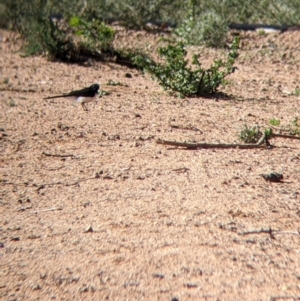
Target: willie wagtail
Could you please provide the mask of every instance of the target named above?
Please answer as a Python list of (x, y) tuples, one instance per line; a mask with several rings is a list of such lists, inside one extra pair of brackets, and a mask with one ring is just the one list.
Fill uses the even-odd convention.
[(99, 94), (100, 85), (98, 84), (94, 84), (89, 87), (79, 90), (72, 91), (66, 94), (59, 95), (55, 96), (52, 96), (44, 98), (45, 99), (62, 98), (60, 97), (72, 99), (81, 104), (83, 109), (86, 111), (88, 111), (87, 106), (86, 108), (85, 103), (87, 103), (93, 101), (96, 95)]

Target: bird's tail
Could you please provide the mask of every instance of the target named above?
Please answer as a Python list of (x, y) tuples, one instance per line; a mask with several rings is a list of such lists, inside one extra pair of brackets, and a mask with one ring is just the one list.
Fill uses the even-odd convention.
[(64, 95), (58, 95), (56, 96), (52, 96), (44, 98), (43, 97), (44, 100), (49, 99), (60, 98), (66, 96)]

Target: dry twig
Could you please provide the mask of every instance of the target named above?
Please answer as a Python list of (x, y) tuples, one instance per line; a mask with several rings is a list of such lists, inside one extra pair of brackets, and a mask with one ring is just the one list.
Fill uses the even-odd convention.
[(265, 233), (269, 234), (271, 238), (275, 239), (274, 233), (275, 234), (285, 234), (296, 235), (300, 235), (300, 231), (294, 231), (296, 232), (290, 231), (284, 231), (274, 230), (270, 228), (265, 228), (267, 229), (262, 228), (260, 229), (256, 229), (247, 231), (239, 232), (238, 231), (238, 235), (247, 235), (256, 234)]
[(188, 149), (193, 149), (206, 148), (204, 149), (211, 148), (218, 148), (227, 149), (232, 148), (247, 149), (251, 149), (260, 148), (265, 149), (266, 147), (265, 145), (253, 144), (222, 144), (202, 143), (196, 143), (182, 142), (172, 141), (159, 139), (155, 141), (157, 144), (172, 145), (170, 146), (184, 147)]
[(278, 134), (273, 134), (272, 133), (271, 138), (275, 137), (274, 138), (278, 137), (279, 138), (294, 139), (300, 140), (300, 137), (294, 135)]
[(59, 157), (74, 157), (74, 155), (72, 154), (54, 154), (43, 152), (41, 153), (46, 156)]
[[(179, 147), (184, 147), (188, 149), (194, 149), (205, 148), (203, 149), (212, 148), (217, 148), (228, 149), (232, 148), (245, 149), (268, 148), (272, 147), (269, 142), (269, 139), (278, 137), (282, 138), (291, 139), (296, 139), (300, 140), (300, 137), (292, 135), (277, 134), (273, 134), (269, 137), (268, 138), (264, 132), (261, 138), (260, 138), (256, 144), (223, 144), (203, 143), (199, 143), (181, 142), (158, 139), (156, 141), (157, 144), (161, 144), (174, 146)], [(171, 127), (176, 128), (189, 129), (198, 130), (198, 129), (182, 127), (177, 125), (170, 125)]]
[(51, 208), (40, 210), (28, 212), (28, 213), (33, 214), (40, 213), (41, 212), (45, 212), (58, 210), (62, 210), (62, 208), (60, 207), (56, 208)]
[(300, 296), (272, 296), (271, 298), (270, 296), (270, 301), (283, 300), (287, 299), (291, 300), (291, 299), (295, 301), (296, 300), (300, 300)]

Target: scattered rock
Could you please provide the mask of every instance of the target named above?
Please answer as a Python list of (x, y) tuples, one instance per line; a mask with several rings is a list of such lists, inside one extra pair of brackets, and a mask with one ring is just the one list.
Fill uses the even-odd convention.
[(32, 286), (32, 290), (41, 290), (41, 286), (39, 284), (35, 284)]
[(183, 285), (187, 288), (194, 288), (198, 287), (198, 285), (194, 283), (187, 283)]
[(152, 277), (156, 278), (163, 279), (165, 276), (161, 274), (156, 273), (152, 275), (154, 276)]
[(94, 232), (94, 231), (91, 225), (88, 227), (87, 228), (84, 232), (85, 233)]
[(69, 130), (70, 127), (67, 125), (60, 122), (58, 122), (57, 126), (61, 131), (65, 131)]

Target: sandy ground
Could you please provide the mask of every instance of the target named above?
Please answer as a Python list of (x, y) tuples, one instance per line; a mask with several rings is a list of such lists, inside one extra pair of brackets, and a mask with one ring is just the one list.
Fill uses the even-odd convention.
[[(272, 300), (300, 300), (300, 140), (275, 138), (271, 140), (272, 149), (206, 149), (190, 150), (157, 144), (156, 139), (214, 143), (239, 143), (238, 136), (244, 125), (268, 127), (270, 119), (275, 118), (281, 121), (280, 127), (285, 127), (300, 115), (300, 96), (294, 93), (300, 86), (300, 32), (262, 35), (257, 33), (243, 34), (237, 72), (228, 77), (229, 85), (221, 89), (229, 95), (228, 99), (177, 98), (168, 94), (149, 76), (117, 65), (93, 62), (87, 67), (47, 61), (44, 57), (20, 57), (19, 42), (11, 33), (0, 31), (0, 40), (1, 195), (0, 204), (0, 300)], [(100, 97), (97, 103), (87, 104), (89, 112), (63, 99), (43, 100), (44, 97), (79, 89), (99, 82), (102, 89), (111, 94)], [(147, 44), (148, 49), (155, 46), (158, 36), (140, 32), (133, 34), (120, 32), (120, 42)], [(204, 65), (223, 55), (225, 50), (213, 50), (194, 47), (200, 52)], [(282, 183), (267, 183), (259, 174), (277, 171), (285, 175)], [(120, 82), (117, 86), (108, 85), (109, 81)], [(272, 233), (264, 233), (261, 229), (272, 229)]]

